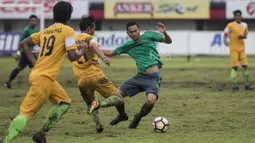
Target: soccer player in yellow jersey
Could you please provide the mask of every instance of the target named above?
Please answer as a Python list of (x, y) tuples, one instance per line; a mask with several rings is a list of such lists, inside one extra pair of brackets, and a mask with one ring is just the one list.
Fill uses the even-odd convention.
[[(45, 102), (48, 98), (49, 100), (56, 105), (49, 111), (49, 113), (43, 126), (40, 131), (34, 134), (33, 138), (34, 142), (41, 143), (46, 143), (46, 138), (45, 134), (53, 127), (56, 125), (56, 124), (67, 111), (70, 105), (71, 101), (66, 92), (56, 80), (56, 78), (64, 61), (66, 51), (70, 61), (74, 61), (80, 58), (85, 52), (85, 48), (87, 48), (87, 44), (85, 42), (81, 42), (79, 46), (81, 48), (77, 51), (77, 46), (75, 42), (75, 34), (73, 29), (65, 24), (71, 17), (73, 9), (70, 3), (62, 1), (56, 4), (53, 8), (54, 24), (43, 30), (37, 33), (32, 34), (32, 35), (21, 42), (23, 48), (29, 60), (34, 66), (31, 73), (29, 78), (30, 84), (30, 89), (27, 94), (24, 98), (21, 104), (20, 109), (20, 113), (12, 122), (6, 134), (0, 142), (5, 143), (10, 143), (17, 135), (21, 133), (26, 126), (29, 120), (33, 118), (35, 114)], [(40, 45), (40, 50), (37, 62), (33, 57), (29, 49), (29, 44), (36, 44)]]
[[(123, 107), (124, 102), (121, 96), (115, 96), (118, 89), (111, 81), (106, 78), (98, 63), (99, 57), (102, 59), (105, 64), (110, 65), (110, 60), (102, 52), (95, 36), (91, 36), (95, 34), (95, 23), (92, 17), (88, 15), (84, 15), (81, 19), (79, 26), (80, 28), (81, 34), (76, 35), (76, 43), (79, 44), (79, 41), (85, 41), (89, 43), (89, 47), (87, 49), (85, 55), (78, 60), (73, 62), (73, 69), (74, 73), (78, 80), (78, 86), (81, 92), (81, 94), (89, 109), (93, 104), (95, 100), (94, 92), (97, 91), (106, 99), (100, 102), (100, 107), (102, 108), (106, 107), (115, 106), (119, 112), (120, 115), (125, 114), (123, 116), (127, 117), (125, 113), (120, 111), (124, 110), (119, 108)], [(93, 112), (89, 113), (91, 115), (92, 119), (96, 124), (96, 128), (97, 132), (102, 132), (104, 128), (100, 122), (98, 115), (98, 110), (94, 110)], [(124, 119), (127, 120), (127, 118)]]
[[(225, 29), (224, 32), (224, 41), (226, 45), (230, 47), (230, 55), (232, 66), (231, 76), (232, 82), (232, 87), (233, 91), (238, 91), (239, 89), (239, 87), (237, 85), (237, 70), (239, 65), (242, 65), (243, 69), (243, 76), (245, 80), (245, 89), (247, 90), (251, 90), (255, 89), (250, 85), (248, 78), (249, 79), (248, 67), (247, 62), (247, 57), (245, 51), (245, 44), (244, 39), (246, 39), (248, 34), (248, 25), (244, 22), (240, 21), (242, 20), (242, 12), (239, 10), (237, 10), (233, 12), (235, 21), (229, 23)], [(229, 43), (228, 40), (228, 36), (229, 38)]]

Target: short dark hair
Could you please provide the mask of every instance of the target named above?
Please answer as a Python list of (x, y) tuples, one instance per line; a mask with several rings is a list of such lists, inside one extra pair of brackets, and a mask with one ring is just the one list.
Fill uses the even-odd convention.
[(38, 19), (39, 18), (35, 15), (30, 15), (29, 18), (30, 21), (33, 17), (34, 18)]
[(80, 21), (79, 26), (80, 30), (83, 31), (90, 27), (91, 28), (93, 28), (95, 26), (95, 22), (93, 18), (89, 15), (83, 15)]
[(136, 25), (139, 29), (140, 28), (138, 24), (135, 22), (128, 22), (126, 25), (126, 29), (128, 32), (128, 29), (131, 25), (132, 26)]
[(73, 13), (73, 8), (71, 4), (69, 2), (61, 1), (57, 3), (56, 3), (53, 8), (53, 16), (54, 22), (66, 23), (71, 17), (72, 11)]
[(233, 15), (236, 16), (237, 14), (242, 15), (242, 11), (240, 10), (235, 10), (234, 12), (233, 10)]

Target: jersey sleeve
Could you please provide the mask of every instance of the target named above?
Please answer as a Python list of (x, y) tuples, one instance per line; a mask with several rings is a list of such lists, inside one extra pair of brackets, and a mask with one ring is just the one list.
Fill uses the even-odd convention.
[(125, 43), (123, 44), (115, 49), (114, 48), (114, 52), (118, 55), (125, 53), (127, 53), (127, 45), (129, 44)]
[(35, 45), (39, 45), (40, 43), (40, 36), (42, 31), (35, 33), (30, 36), (32, 40)]
[(95, 44), (99, 46), (101, 45), (97, 42), (97, 38), (94, 36), (92, 36), (89, 42), (89, 46), (93, 45), (91, 44)]
[(229, 27), (231, 27), (229, 23), (224, 30), (224, 35), (228, 35), (230, 32), (231, 28)]
[(163, 40), (164, 37), (165, 36), (158, 32), (148, 31), (147, 31), (146, 34), (149, 38), (153, 41), (159, 42)]
[(75, 40), (75, 33), (73, 29), (71, 28), (69, 29), (67, 29), (65, 36), (65, 43), (66, 51), (72, 50), (75, 49), (73, 50), (77, 49), (77, 46)]

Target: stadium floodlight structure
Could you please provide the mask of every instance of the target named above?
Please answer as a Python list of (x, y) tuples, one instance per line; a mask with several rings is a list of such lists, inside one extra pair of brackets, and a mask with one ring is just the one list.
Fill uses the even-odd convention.
[(40, 30), (44, 29), (45, 25), (45, 21), (44, 8), (44, 4), (43, 2), (39, 4), (32, 4), (34, 3), (26, 4), (6, 4), (0, 5), (0, 8), (18, 8), (16, 7), (21, 8), (35, 8), (36, 12), (35, 13), (31, 13), (31, 14), (35, 14), (35, 15), (39, 16), (40, 22)]

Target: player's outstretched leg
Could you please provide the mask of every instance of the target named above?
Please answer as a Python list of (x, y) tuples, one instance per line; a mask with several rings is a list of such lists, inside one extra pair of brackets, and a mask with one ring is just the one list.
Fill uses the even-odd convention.
[(232, 86), (232, 90), (235, 91), (239, 91), (239, 87), (237, 85), (237, 71), (238, 67), (236, 66), (237, 67), (232, 67), (231, 74)]
[(134, 129), (137, 128), (138, 125), (142, 118), (147, 115), (151, 112), (157, 99), (157, 96), (153, 93), (148, 93), (147, 100), (147, 102), (142, 106), (141, 110), (137, 115), (136, 113), (133, 120), (130, 124), (129, 127), (130, 129)]
[(23, 131), (27, 124), (29, 120), (29, 118), (28, 118), (24, 115), (23, 114), (19, 114), (12, 122), (6, 134), (3, 138), (2, 143), (9, 143), (18, 135)]
[(100, 102), (96, 99), (92, 102), (92, 104), (90, 108), (90, 113), (91, 113), (95, 110), (101, 108), (105, 108), (113, 106), (116, 106), (120, 104), (123, 104), (124, 100), (123, 101), (123, 97), (116, 95), (112, 96), (111, 96), (105, 99)]
[(125, 97), (124, 94), (120, 94), (123, 93), (122, 91), (118, 90), (115, 94), (114, 96), (111, 96), (103, 100), (99, 103), (100, 102), (96, 99), (92, 104), (91, 109), (90, 107), (90, 112), (94, 111), (95, 109), (111, 107), (111, 106), (115, 106), (116, 107), (119, 114), (117, 117), (110, 122), (111, 125), (115, 125), (122, 121), (124, 121), (128, 120), (128, 117), (126, 113), (125, 112), (125, 108), (124, 101), (123, 97)]
[(243, 67), (243, 75), (245, 82), (245, 89), (248, 90), (254, 90), (254, 89), (249, 82), (249, 77), (248, 66), (246, 65), (241, 66)]
[[(125, 105), (123, 101), (122, 103), (121, 103), (117, 105), (116, 106), (117, 112), (118, 110), (119, 115), (110, 122), (110, 125), (117, 125), (119, 122), (128, 120), (129, 117), (128, 116), (126, 112), (125, 114)], [(123, 91), (122, 92), (119, 88), (118, 90), (115, 94), (115, 95), (123, 98), (126, 97), (126, 96)]]
[(19, 67), (14, 68), (11, 73), (8, 80), (4, 83), (4, 87), (5, 86), (10, 89), (11, 89), (11, 82), (15, 79), (19, 72), (23, 70), (24, 68), (25, 67), (21, 67), (17, 66)]
[(33, 139), (34, 142), (39, 143), (46, 143), (46, 139), (45, 134), (52, 128), (56, 125), (56, 124), (67, 111), (69, 109), (70, 105), (70, 103), (62, 102), (59, 103), (59, 104), (55, 106), (49, 111), (48, 116), (41, 130), (35, 134), (34, 134), (32, 139)]

